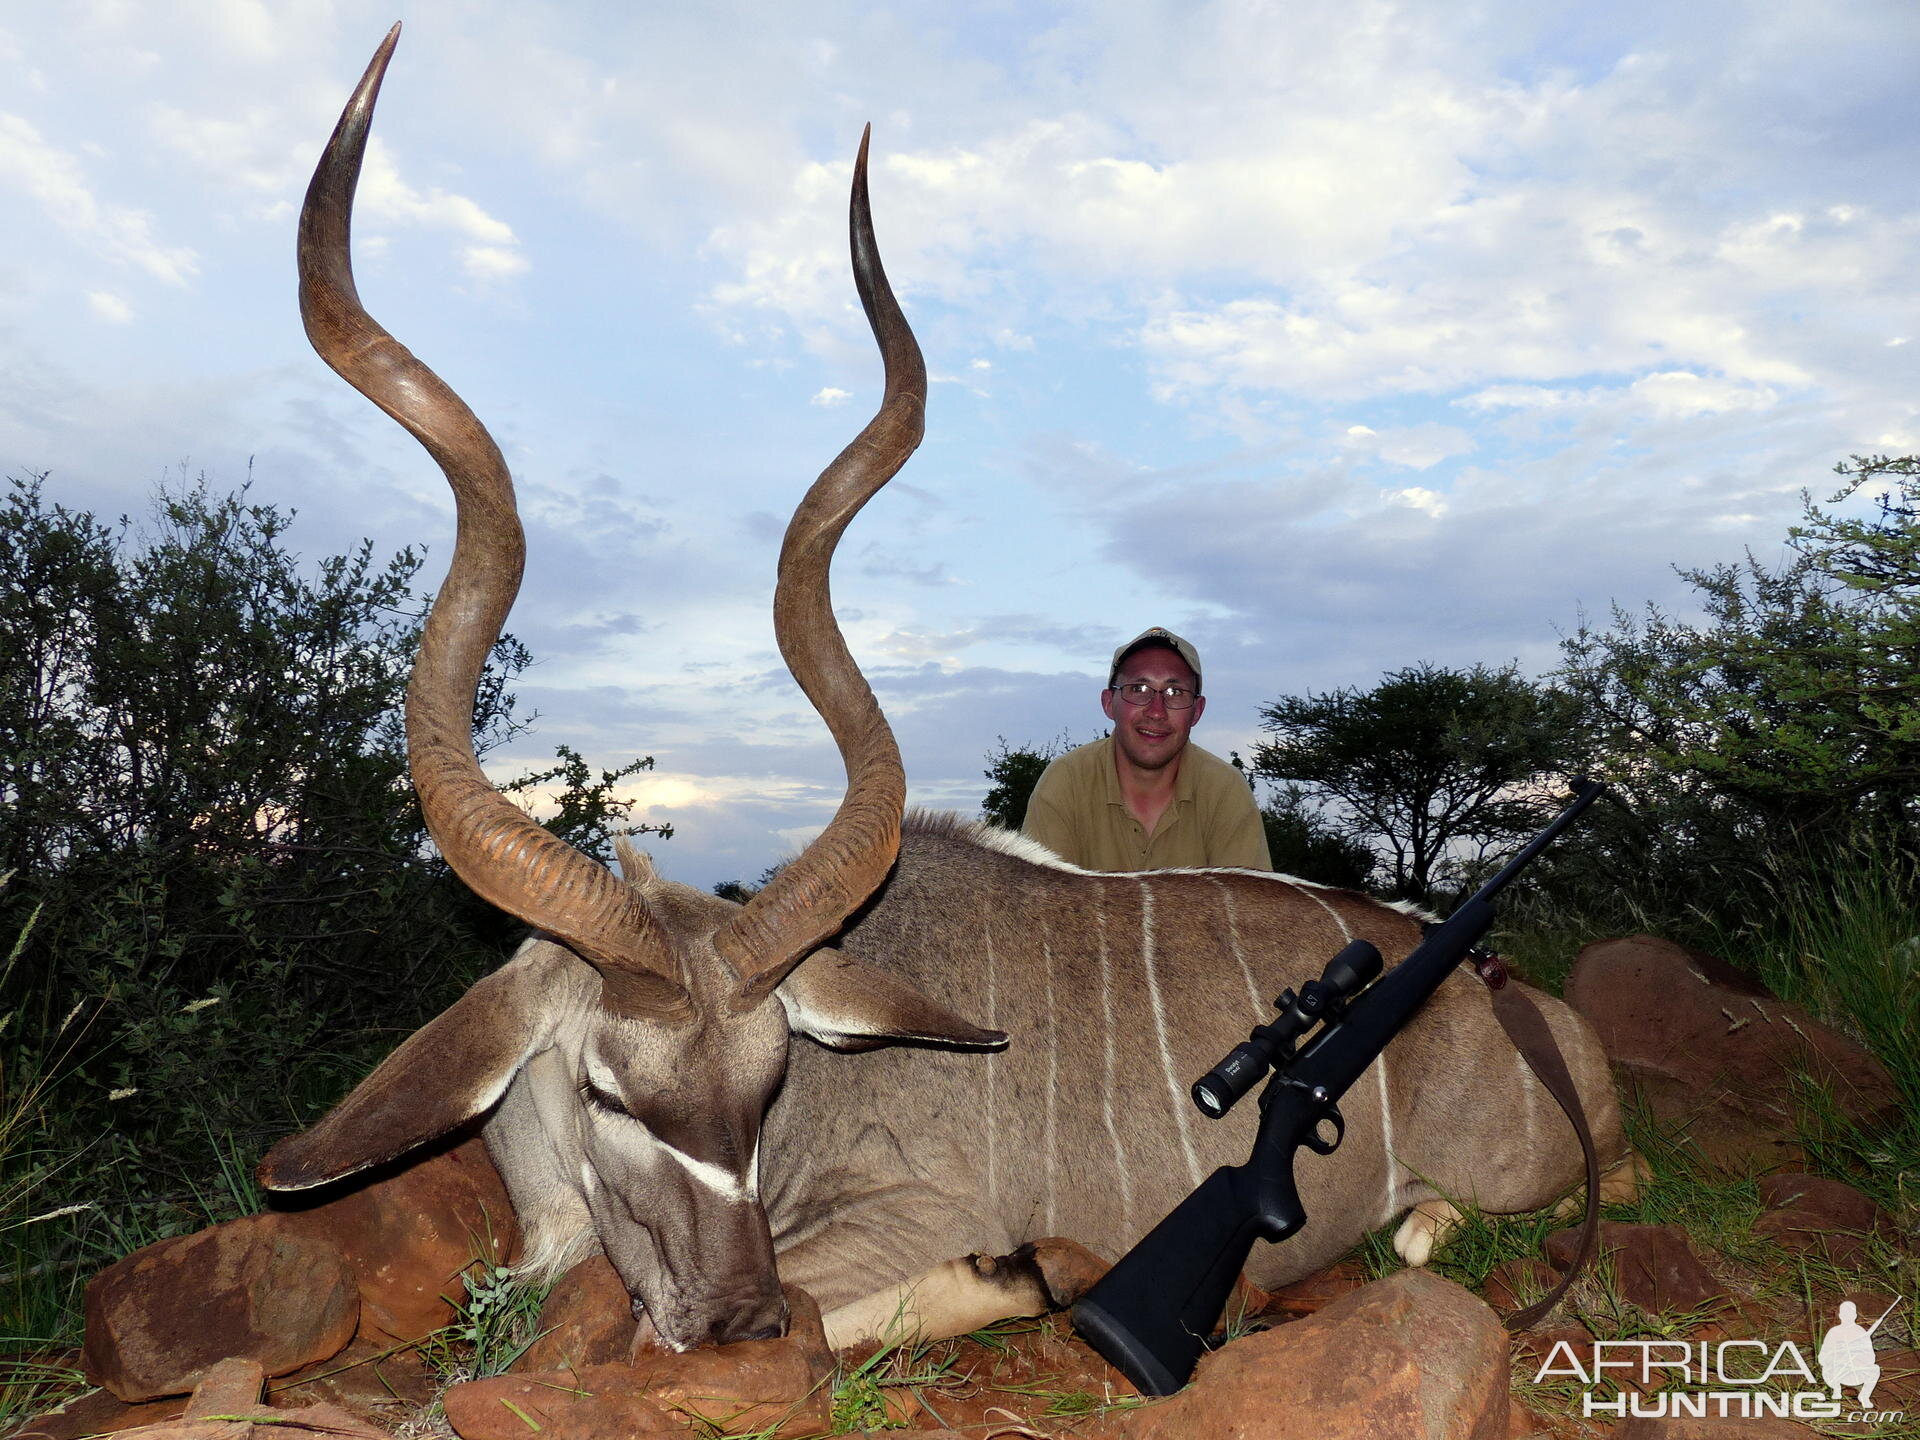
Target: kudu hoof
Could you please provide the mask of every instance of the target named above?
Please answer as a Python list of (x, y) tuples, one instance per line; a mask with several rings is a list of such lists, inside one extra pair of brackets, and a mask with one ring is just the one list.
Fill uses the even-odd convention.
[(1419, 1203), (1408, 1213), (1394, 1236), (1393, 1247), (1407, 1266), (1416, 1268), (1425, 1266), (1434, 1252), (1448, 1242), (1464, 1218), (1463, 1212), (1446, 1199), (1431, 1199)]

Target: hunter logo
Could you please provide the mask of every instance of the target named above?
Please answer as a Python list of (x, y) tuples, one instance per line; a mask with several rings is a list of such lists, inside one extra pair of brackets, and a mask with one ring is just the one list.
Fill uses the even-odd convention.
[(1841, 1302), (1835, 1323), (1823, 1333), (1812, 1363), (1796, 1342), (1753, 1339), (1719, 1341), (1603, 1340), (1592, 1342), (1584, 1359), (1571, 1342), (1557, 1341), (1534, 1377), (1535, 1384), (1571, 1379), (1583, 1386), (1582, 1416), (1621, 1418), (1781, 1418), (1900, 1424), (1905, 1412), (1870, 1409), (1872, 1396), (1881, 1374), (1875, 1355), (1873, 1334), (1900, 1303), (1898, 1299), (1870, 1325), (1861, 1325), (1854, 1302)]

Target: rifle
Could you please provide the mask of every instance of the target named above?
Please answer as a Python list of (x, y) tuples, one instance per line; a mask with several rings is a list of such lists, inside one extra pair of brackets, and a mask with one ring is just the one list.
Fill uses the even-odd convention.
[[(1278, 1018), (1261, 1026), (1191, 1088), (1194, 1102), (1209, 1118), (1218, 1118), (1272, 1071), (1259, 1102), (1262, 1116), (1249, 1160), (1241, 1166), (1219, 1168), (1177, 1206), (1072, 1307), (1071, 1320), (1084, 1339), (1144, 1394), (1169, 1395), (1186, 1384), (1256, 1240), (1282, 1241), (1306, 1224), (1294, 1176), (1295, 1156), (1302, 1146), (1326, 1156), (1338, 1149), (1346, 1124), (1336, 1104), (1462, 960), (1485, 955), (1476, 948), (1494, 920), (1493, 899), (1602, 793), (1605, 786), (1584, 778), (1574, 781), (1574, 800), (1445, 922), (1430, 929), (1416, 949), (1382, 979), (1382, 955), (1368, 940), (1352, 940), (1329, 962), (1320, 978), (1277, 997)], [(1597, 1210), (1597, 1168), (1583, 1118), (1575, 1117), (1588, 1155), (1588, 1231), (1581, 1258), (1589, 1251)], [(1546, 1066), (1530, 1052), (1527, 1057), (1565, 1105), (1573, 1087), (1556, 1052)], [(1513, 991), (1511, 996), (1545, 1029), (1535, 1008)], [(1296, 1042), (1316, 1024), (1321, 1028), (1296, 1051)], [(1544, 1071), (1556, 1067), (1568, 1095)]]

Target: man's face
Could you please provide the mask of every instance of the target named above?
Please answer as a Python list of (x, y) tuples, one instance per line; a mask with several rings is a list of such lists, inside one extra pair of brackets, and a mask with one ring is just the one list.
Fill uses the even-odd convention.
[[(1102, 709), (1114, 726), (1114, 740), (1122, 755), (1138, 769), (1157, 770), (1176, 760), (1188, 743), (1189, 732), (1204, 712), (1205, 697), (1196, 697), (1190, 709), (1169, 709), (1162, 695), (1151, 695), (1146, 705), (1133, 705), (1122, 698), (1117, 688), (1102, 691)], [(1188, 665), (1170, 647), (1150, 646), (1139, 649), (1125, 659), (1116, 678), (1116, 686), (1142, 682), (1160, 690), (1170, 685), (1196, 689), (1196, 678)]]

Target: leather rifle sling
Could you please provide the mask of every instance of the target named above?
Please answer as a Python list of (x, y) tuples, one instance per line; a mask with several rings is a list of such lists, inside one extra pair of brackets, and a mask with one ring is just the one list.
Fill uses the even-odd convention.
[(1583, 1151), (1586, 1173), (1585, 1211), (1576, 1257), (1556, 1286), (1543, 1298), (1504, 1318), (1504, 1325), (1510, 1332), (1526, 1329), (1551, 1310), (1590, 1261), (1596, 1246), (1599, 1218), (1599, 1165), (1587, 1118), (1559, 1047), (1541, 1010), (1517, 985), (1508, 985), (1504, 967), (1482, 967), (1480, 975), (1489, 988), (1494, 1014), (1519, 1053), (1566, 1114), (1575, 1129)]

